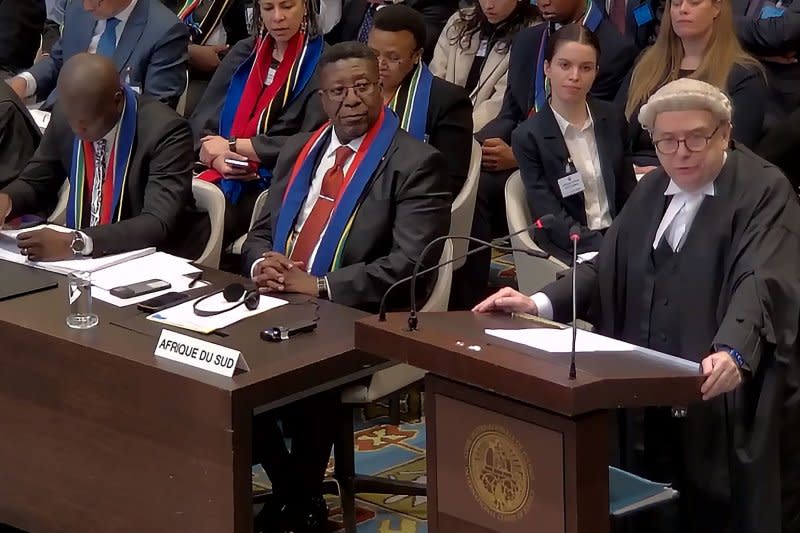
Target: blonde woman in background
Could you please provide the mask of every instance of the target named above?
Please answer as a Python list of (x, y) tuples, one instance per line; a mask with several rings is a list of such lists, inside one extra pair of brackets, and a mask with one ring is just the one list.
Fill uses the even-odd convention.
[(617, 102), (625, 107), (625, 114), (630, 123), (629, 140), (633, 161), (637, 168), (637, 174), (644, 174), (659, 164), (652, 141), (638, 122), (638, 110), (659, 88), (676, 79), (687, 77), (707, 82), (728, 94), (733, 106), (733, 139), (749, 147), (753, 146), (762, 135), (765, 103), (767, 96), (765, 75), (759, 62), (743, 50), (735, 34), (731, 4), (726, 0), (672, 0), (664, 11), (659, 33), (655, 43), (641, 54), (628, 81), (624, 82), (617, 97)]

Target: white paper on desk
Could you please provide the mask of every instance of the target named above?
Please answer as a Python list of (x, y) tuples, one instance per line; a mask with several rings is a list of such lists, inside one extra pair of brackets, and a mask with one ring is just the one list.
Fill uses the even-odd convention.
[[(485, 330), (486, 334), (516, 343), (553, 353), (570, 353), (572, 349), (572, 329), (529, 328), (512, 330), (492, 329)], [(625, 351), (632, 351), (638, 348), (634, 345), (580, 329), (577, 331), (576, 346), (576, 352)]]
[(92, 286), (107, 290), (117, 287), (155, 279), (163, 280), (174, 284), (172, 290), (186, 290), (174, 288), (176, 283), (184, 279), (186, 275), (199, 273), (200, 269), (193, 265), (186, 259), (163, 252), (156, 252), (149, 255), (109, 267), (94, 273), (92, 280)]
[(62, 232), (72, 232), (73, 230), (58, 225), (46, 224), (20, 230), (0, 230), (0, 259), (29, 266), (51, 272), (65, 275), (75, 271), (84, 271), (93, 273), (103, 269), (155, 253), (155, 248), (151, 247), (119, 254), (109, 255), (97, 258), (87, 257), (61, 261), (43, 262), (29, 261), (26, 256), (20, 254), (15, 240), (19, 234), (40, 229), (47, 228)]
[[(201, 317), (196, 315), (193, 310), (194, 304), (199, 298), (190, 301), (168, 309), (149, 315), (147, 319), (158, 323), (186, 329), (197, 332), (207, 334), (235, 323), (242, 320), (265, 312), (272, 309), (288, 304), (288, 301), (261, 295), (258, 307), (254, 310), (248, 310), (243, 304), (230, 311), (211, 317)], [(224, 309), (234, 305), (226, 300), (221, 292), (204, 301), (201, 305), (201, 309)]]
[[(161, 279), (170, 283), (171, 287), (167, 289), (146, 294), (141, 296), (124, 299), (113, 296), (108, 290), (98, 287), (92, 287), (92, 297), (118, 307), (124, 307), (140, 303), (170, 292), (184, 292), (190, 290), (189, 285), (193, 279), (188, 277), (183, 277), (171, 279), (160, 278)], [(198, 281), (191, 289), (200, 288), (209, 285), (209, 283), (202, 281)]]
[(51, 117), (51, 113), (49, 112), (38, 109), (29, 108), (28, 110), (35, 122), (42, 133), (48, 127)]

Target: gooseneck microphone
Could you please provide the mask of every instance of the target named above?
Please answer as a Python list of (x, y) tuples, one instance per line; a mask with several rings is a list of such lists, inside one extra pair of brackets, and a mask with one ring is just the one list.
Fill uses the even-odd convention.
[(572, 277), (572, 285), (571, 289), (572, 295), (572, 336), (571, 353), (569, 373), (569, 380), (576, 380), (576, 347), (577, 325), (576, 286), (577, 258), (577, 246), (580, 239), (580, 232), (581, 228), (579, 224), (574, 224), (569, 231), (569, 237), (572, 242), (573, 248)]
[[(539, 251), (494, 245), (490, 243), (473, 237), (454, 235), (446, 235), (432, 240), (422, 251), (416, 263), (412, 274), (393, 283), (384, 293), (379, 306), (379, 321), (386, 321), (386, 303), (388, 295), (398, 286), (406, 282), (411, 282), (411, 292), (410, 301), (411, 309), (408, 321), (410, 330), (415, 330), (418, 323), (416, 308), (416, 277), (438, 270), (441, 267), (471, 255), (490, 248), (508, 253), (513, 252), (520, 252), (534, 257), (549, 258), (549, 254)], [(430, 250), (435, 244), (447, 239), (460, 239), (478, 243), (483, 245), (448, 261), (437, 264), (420, 271), (419, 269)], [(551, 226), (555, 219), (554, 215), (545, 215), (530, 225), (520, 230), (503, 237), (505, 239), (515, 236), (529, 230), (547, 228)]]

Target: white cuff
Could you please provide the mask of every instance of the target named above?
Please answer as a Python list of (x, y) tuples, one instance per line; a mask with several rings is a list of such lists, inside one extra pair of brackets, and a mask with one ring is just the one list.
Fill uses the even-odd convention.
[(33, 75), (28, 72), (22, 72), (17, 76), (23, 79), (26, 83), (26, 92), (25, 97), (29, 97), (33, 96), (36, 92), (37, 88), (37, 83)]
[(250, 275), (251, 281), (254, 277), (255, 271), (257, 266), (265, 259), (262, 257), (253, 262), (250, 269)]
[(537, 316), (545, 319), (552, 320), (553, 318), (553, 310), (552, 303), (548, 296), (542, 292), (537, 292), (530, 297), (537, 308)]
[(93, 251), (93, 239), (84, 232), (79, 232), (83, 238), (85, 245), (83, 251), (80, 253), (85, 256), (90, 256)]
[(325, 285), (327, 294), (327, 298), (329, 301), (333, 301), (332, 293), (331, 290), (327, 275), (323, 277), (323, 278)]

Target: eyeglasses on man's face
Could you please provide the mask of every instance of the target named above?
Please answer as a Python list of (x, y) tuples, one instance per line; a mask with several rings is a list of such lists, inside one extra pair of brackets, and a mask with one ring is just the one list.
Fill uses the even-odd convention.
[(359, 98), (367, 97), (371, 95), (379, 84), (375, 81), (359, 81), (353, 85), (345, 86), (338, 86), (327, 89), (319, 89), (331, 100), (337, 102), (341, 102), (345, 100), (351, 88)]
[(677, 153), (681, 142), (689, 152), (700, 152), (704, 150), (710, 141), (720, 129), (721, 125), (718, 125), (710, 134), (706, 135), (699, 133), (693, 133), (681, 139), (670, 137), (652, 141), (658, 152), (664, 155), (672, 155)]

